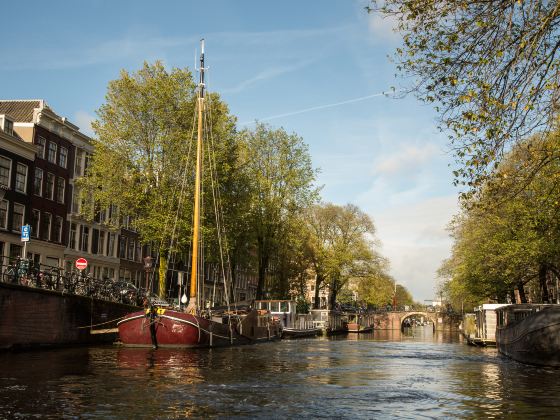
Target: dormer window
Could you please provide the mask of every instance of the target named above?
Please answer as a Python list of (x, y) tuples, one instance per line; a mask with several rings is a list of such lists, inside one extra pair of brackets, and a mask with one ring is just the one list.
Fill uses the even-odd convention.
[(13, 126), (13, 121), (9, 119), (6, 115), (2, 115), (1, 117), (0, 115), (0, 121), (2, 130), (6, 133), (13, 136), (14, 135)]

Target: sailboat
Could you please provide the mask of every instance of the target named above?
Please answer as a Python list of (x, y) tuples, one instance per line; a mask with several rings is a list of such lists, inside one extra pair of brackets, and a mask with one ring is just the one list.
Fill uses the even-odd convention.
[(197, 148), (194, 199), (193, 231), (191, 275), (188, 305), (184, 311), (172, 309), (156, 301), (148, 301), (144, 310), (128, 314), (118, 323), (119, 339), (124, 346), (181, 347), (214, 347), (247, 344), (278, 339), (281, 335), (281, 325), (271, 316), (270, 312), (251, 308), (242, 310), (229, 308), (219, 311), (204, 311), (197, 295), (198, 286), (200, 282), (199, 261), (200, 207), (202, 167), (203, 127), (203, 114), (205, 106), (205, 83), (204, 40), (201, 40), (200, 77), (197, 102), (198, 106)]

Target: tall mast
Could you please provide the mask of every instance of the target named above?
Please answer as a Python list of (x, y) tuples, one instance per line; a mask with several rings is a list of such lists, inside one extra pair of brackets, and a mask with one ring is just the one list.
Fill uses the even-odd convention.
[(191, 274), (190, 293), (189, 312), (195, 312), (197, 308), (197, 292), (198, 270), (199, 237), (200, 217), (200, 198), (202, 162), (202, 144), (203, 118), (205, 86), (204, 79), (204, 38), (201, 42), (200, 67), (200, 76), (198, 94), (198, 126), (197, 145), (196, 166), (195, 183), (193, 229), (192, 259), (191, 264)]

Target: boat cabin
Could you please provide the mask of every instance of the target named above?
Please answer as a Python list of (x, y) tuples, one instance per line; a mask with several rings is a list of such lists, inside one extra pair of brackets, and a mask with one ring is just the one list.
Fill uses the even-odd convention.
[(374, 317), (372, 314), (366, 313), (352, 312), (347, 314), (347, 328), (349, 333), (353, 333), (370, 332), (373, 330), (374, 321)]
[(341, 312), (327, 309), (312, 309), (311, 312), (314, 326), (320, 329), (327, 334), (334, 334), (347, 332), (347, 316)]
[(497, 317), (496, 310), (501, 307), (508, 306), (508, 304), (484, 304), (475, 308), (476, 333), (474, 339), (475, 344), (488, 345), (495, 345), (496, 341), (496, 335)]
[(291, 300), (261, 300), (259, 301), (255, 301), (255, 309), (268, 311), (273, 317), (279, 321), (284, 329), (307, 329), (313, 327), (313, 320), (310, 314), (297, 314), (297, 305), (295, 301)]

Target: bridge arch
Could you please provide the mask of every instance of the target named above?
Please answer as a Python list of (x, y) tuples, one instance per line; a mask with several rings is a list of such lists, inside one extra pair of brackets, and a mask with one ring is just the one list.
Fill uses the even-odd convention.
[(432, 312), (418, 311), (412, 311), (408, 312), (404, 312), (400, 317), (400, 330), (403, 332), (404, 328), (403, 324), (406, 319), (415, 316), (422, 316), (428, 319), (432, 322), (433, 331), (435, 332), (437, 319), (436, 314)]

